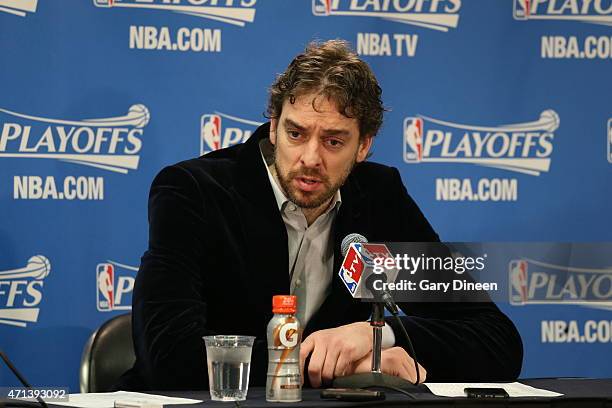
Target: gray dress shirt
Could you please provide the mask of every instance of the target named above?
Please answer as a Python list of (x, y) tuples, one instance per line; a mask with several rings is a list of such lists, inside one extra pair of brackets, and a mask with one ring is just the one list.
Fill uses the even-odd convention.
[[(300, 208), (287, 198), (273, 174), (273, 147), (267, 139), (260, 141), (260, 148), (277, 204), (286, 228), (288, 239), (289, 271), (291, 282), (291, 294), (298, 296), (298, 307), (297, 316), (303, 328), (329, 295), (333, 273), (334, 252), (333, 248), (332, 225), (338, 211), (342, 204), (340, 190), (337, 191), (327, 209), (309, 226), (305, 217)], [(383, 348), (393, 347), (395, 341), (395, 336), (390, 326), (386, 325), (383, 330)]]

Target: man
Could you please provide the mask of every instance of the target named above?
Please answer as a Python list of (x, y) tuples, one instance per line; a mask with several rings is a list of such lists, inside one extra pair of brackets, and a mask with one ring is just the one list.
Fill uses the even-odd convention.
[[(374, 241), (438, 241), (438, 237), (408, 194), (396, 169), (365, 161), (382, 120), (381, 90), (370, 68), (339, 40), (310, 45), (271, 86), (268, 110), (271, 121), (259, 128), (247, 142), (163, 169), (153, 182), (149, 203), (150, 238), (148, 251), (143, 256), (133, 295), (133, 331), (137, 360), (133, 369), (123, 377), (121, 387), (137, 389), (201, 389), (208, 385), (202, 336), (214, 334), (256, 335), (251, 367), (251, 385), (265, 385), (267, 362), (266, 325), (271, 316), (271, 299), (274, 294), (298, 293), (299, 313), (304, 329), (300, 361), (310, 360), (303, 377), (314, 388), (328, 383), (336, 377), (370, 370), (371, 343), (370, 305), (351, 298), (336, 274), (341, 263), (340, 242), (348, 233), (359, 233)], [(449, 304), (400, 304), (407, 317), (402, 318), (421, 362), (421, 380), (510, 380), (519, 376), (523, 346), (514, 325), (491, 303)], [(382, 371), (413, 381), (417, 376), (404, 339), (394, 322), (389, 322), (383, 338)]]

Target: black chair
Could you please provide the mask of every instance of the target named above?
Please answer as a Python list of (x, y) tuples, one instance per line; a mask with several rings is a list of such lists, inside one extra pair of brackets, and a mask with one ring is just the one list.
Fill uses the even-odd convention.
[(80, 392), (84, 393), (93, 392), (108, 392), (123, 373), (133, 366), (135, 359), (135, 354), (132, 340), (131, 313), (115, 316), (101, 325), (90, 337), (83, 351), (80, 369)]

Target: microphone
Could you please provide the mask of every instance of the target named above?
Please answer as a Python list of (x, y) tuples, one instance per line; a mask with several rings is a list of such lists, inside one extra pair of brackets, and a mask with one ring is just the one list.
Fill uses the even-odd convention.
[[(381, 280), (386, 283), (388, 278), (387, 274), (377, 274), (372, 272), (368, 265), (360, 272), (355, 271), (353, 267), (355, 266), (356, 260), (351, 259), (351, 265), (346, 268), (342, 268), (340, 276), (346, 284), (354, 284), (354, 290), (348, 288), (354, 298), (361, 298), (366, 297), (367, 293), (364, 294), (359, 288), (360, 279), (364, 272), (370, 275), (366, 278), (365, 287), (372, 295), (376, 302), (384, 303), (387, 310), (393, 314), (399, 313), (399, 309), (389, 291), (385, 289), (379, 291), (373, 287), (375, 280)], [(369, 242), (366, 237), (358, 233), (350, 233), (343, 238), (341, 245), (341, 252), (343, 257), (346, 257), (349, 252), (351, 244), (366, 244)], [(379, 249), (378, 255), (391, 255), (385, 247), (387, 253), (383, 254)], [(363, 246), (367, 249), (371, 248), (368, 246)], [(395, 279), (395, 273), (391, 280)]]
[(351, 244), (356, 243), (368, 243), (368, 242), (367, 238), (362, 235), (358, 233), (352, 233), (347, 235), (346, 235), (342, 241), (341, 246), (341, 252), (343, 257), (345, 257), (349, 249)]
[[(380, 387), (393, 389), (401, 392), (420, 383), (420, 376), (417, 358), (410, 338), (399, 316), (399, 309), (388, 291), (374, 289), (374, 282), (378, 280), (385, 282), (389, 279), (394, 281), (398, 272), (396, 268), (386, 273), (374, 273), (375, 264), (373, 259), (393, 257), (386, 245), (382, 244), (370, 244), (363, 235), (356, 233), (350, 233), (342, 240), (341, 251), (344, 258), (339, 273), (341, 279), (351, 294), (353, 298), (369, 298), (363, 289), (365, 288), (373, 298), (371, 324), (373, 330), (372, 359), (371, 372), (340, 377), (334, 380), (334, 387), (341, 388), (357, 388)], [(403, 334), (406, 338), (415, 365), (416, 375), (415, 385), (398, 377), (390, 376), (382, 373), (381, 366), (382, 338), (382, 329), (385, 325), (384, 312), (385, 307), (389, 310), (399, 325)], [(363, 275), (367, 275), (366, 279), (362, 279)], [(388, 274), (394, 275), (389, 278)]]

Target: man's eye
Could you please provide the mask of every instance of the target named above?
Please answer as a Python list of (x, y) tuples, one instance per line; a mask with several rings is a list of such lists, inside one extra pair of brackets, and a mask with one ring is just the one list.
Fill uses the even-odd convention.
[(299, 138), (300, 135), (299, 132), (295, 131), (287, 131), (287, 135), (288, 134), (290, 138), (295, 139)]
[(326, 142), (332, 147), (341, 147), (343, 144), (344, 143), (340, 140), (334, 139), (330, 139)]

